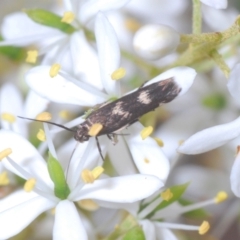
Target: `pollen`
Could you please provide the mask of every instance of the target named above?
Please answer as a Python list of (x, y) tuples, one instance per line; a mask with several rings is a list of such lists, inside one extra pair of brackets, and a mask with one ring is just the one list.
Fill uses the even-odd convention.
[(161, 139), (154, 137), (154, 140), (157, 142), (158, 146), (163, 147), (164, 145), (164, 143)]
[(125, 22), (124, 24), (126, 28), (132, 32), (136, 32), (141, 26), (141, 24), (139, 22), (132, 18), (128, 18)]
[(150, 136), (153, 131), (153, 127), (151, 126), (147, 126), (149, 127), (146, 127), (142, 130), (140, 134), (142, 138), (142, 140), (144, 140), (149, 136)]
[(27, 57), (25, 61), (28, 63), (36, 63), (36, 62), (38, 55), (38, 51), (36, 50), (31, 50), (27, 52)]
[(10, 181), (8, 175), (9, 174), (5, 171), (3, 171), (0, 175), (0, 186), (4, 186), (8, 185)]
[(214, 200), (215, 200), (215, 203), (220, 203), (224, 201), (228, 198), (228, 194), (224, 191), (220, 191), (217, 195)]
[(169, 201), (173, 196), (173, 194), (170, 189), (167, 189), (161, 193), (161, 198), (166, 201)]
[(59, 72), (60, 68), (61, 70), (61, 65), (56, 63), (57, 64), (53, 64), (50, 69), (49, 74), (51, 78), (52, 76), (52, 78), (56, 76)]
[(69, 111), (65, 110), (61, 110), (59, 113), (59, 116), (63, 119), (67, 120), (71, 118), (71, 113)]
[(16, 120), (16, 118), (13, 114), (9, 113), (2, 113), (1, 116), (2, 120), (6, 121), (10, 123), (14, 123)]
[(104, 172), (104, 168), (100, 166), (96, 167), (92, 170), (92, 172), (94, 179), (96, 179)]
[(46, 139), (45, 133), (43, 129), (39, 129), (38, 133), (37, 134), (37, 138), (41, 141), (43, 142), (47, 140)]
[(210, 225), (207, 221), (203, 221), (203, 222), (199, 228), (198, 232), (199, 232), (200, 235), (204, 235), (207, 231), (208, 233), (209, 228), (210, 230)]
[(125, 76), (126, 75), (126, 71), (125, 68), (119, 67), (121, 68), (119, 68), (112, 73), (111, 75), (111, 79), (114, 80), (119, 80)]
[(145, 158), (144, 161), (144, 162), (148, 164), (149, 163), (150, 163), (149, 159)]
[(81, 177), (85, 183), (93, 183), (95, 179), (94, 178), (94, 177), (91, 171), (87, 169), (84, 169), (81, 174)]
[(48, 121), (51, 120), (52, 117), (50, 113), (48, 112), (43, 112), (41, 113), (36, 116), (36, 120), (44, 121)]
[(90, 129), (88, 133), (89, 136), (97, 136), (100, 131), (102, 130), (103, 126), (102, 124), (98, 123), (94, 124), (93, 124)]
[(87, 210), (88, 211), (97, 211), (95, 210), (99, 209), (99, 205), (97, 203), (90, 199), (86, 199), (78, 201), (78, 205), (83, 209)]
[(8, 148), (4, 149), (4, 150), (0, 152), (0, 161), (4, 159), (2, 158), (4, 158), (11, 154), (12, 153), (12, 149), (11, 148)]
[(35, 178), (31, 178), (27, 180), (24, 185), (24, 190), (27, 192), (31, 192), (34, 188), (36, 183), (36, 179)]
[(75, 18), (75, 16), (73, 12), (69, 11), (68, 11), (66, 12), (65, 12), (61, 20), (61, 22), (68, 23), (68, 24), (72, 23)]

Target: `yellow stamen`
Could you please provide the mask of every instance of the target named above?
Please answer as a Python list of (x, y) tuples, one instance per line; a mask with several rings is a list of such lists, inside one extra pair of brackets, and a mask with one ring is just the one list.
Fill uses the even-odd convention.
[(36, 179), (35, 178), (31, 178), (27, 180), (24, 185), (24, 190), (27, 192), (31, 192), (34, 188), (36, 183)]
[(16, 120), (16, 118), (13, 114), (9, 113), (2, 113), (1, 116), (2, 120), (6, 121), (10, 123), (14, 123)]
[(61, 68), (61, 65), (56, 63), (57, 64), (54, 64), (52, 65), (49, 73), (50, 77), (52, 77), (52, 78), (56, 76)]
[(66, 13), (65, 11), (63, 18), (62, 17), (61, 22), (68, 23), (68, 24), (72, 23), (72, 22), (75, 18), (75, 16), (73, 12), (69, 11), (67, 11)]
[(47, 121), (51, 120), (52, 117), (50, 113), (48, 112), (43, 112), (41, 113), (36, 116), (36, 120)]
[(3, 171), (0, 175), (0, 186), (4, 186), (8, 185), (10, 181), (8, 175), (9, 174), (5, 171)]
[(180, 147), (184, 142), (184, 140), (179, 140), (178, 143)]
[(57, 208), (52, 208), (50, 211), (52, 215), (55, 215), (56, 209)]
[(0, 152), (0, 161), (4, 159), (6, 157), (12, 153), (12, 149), (11, 148), (8, 148), (4, 149), (4, 150)]
[(92, 170), (92, 172), (94, 179), (96, 179), (104, 172), (104, 168), (100, 166), (96, 167)]
[(67, 120), (71, 118), (71, 116), (70, 112), (66, 110), (63, 110), (59, 112), (59, 116), (63, 119)]
[(43, 129), (39, 129), (38, 133), (37, 134), (37, 138), (41, 141), (43, 142), (46, 141), (45, 131), (44, 133)]
[(151, 126), (147, 126), (149, 127), (145, 127), (144, 130), (143, 128), (140, 134), (142, 138), (142, 140), (146, 139), (149, 135), (150, 136), (153, 131), (153, 127)]
[(210, 230), (210, 225), (207, 221), (203, 221), (203, 222), (199, 228), (198, 232), (199, 232), (200, 235), (204, 235), (207, 231), (208, 233), (209, 228)]
[(38, 51), (36, 50), (31, 50), (27, 52), (27, 56), (26, 61), (28, 63), (36, 63), (36, 62), (38, 55)]
[(78, 201), (78, 205), (82, 208), (88, 211), (97, 211), (95, 210), (99, 209), (99, 205), (97, 203), (90, 199), (86, 199)]
[(133, 32), (136, 32), (141, 26), (141, 24), (137, 21), (135, 20), (137, 19), (129, 18), (126, 20), (125, 21), (125, 27), (129, 30)]
[(103, 126), (103, 125), (99, 123), (96, 123), (92, 125), (88, 133), (89, 136), (97, 136), (100, 131), (102, 130)]
[(224, 191), (220, 191), (217, 195), (214, 200), (215, 200), (215, 203), (220, 203), (224, 201), (228, 198), (228, 194)]
[(94, 178), (94, 177), (91, 171), (87, 169), (84, 169), (81, 174), (81, 177), (85, 183), (93, 183), (95, 179)]
[(119, 68), (112, 73), (111, 75), (111, 79), (114, 80), (118, 80), (124, 77), (126, 73), (126, 70), (123, 68), (121, 67)]
[(164, 143), (161, 139), (154, 137), (154, 140), (157, 142), (158, 146), (163, 147), (164, 145)]
[(145, 163), (149, 163), (150, 162), (149, 159), (145, 158), (144, 161)]
[(168, 189), (164, 191), (161, 193), (161, 198), (166, 201), (169, 201), (173, 196), (173, 194), (170, 189)]

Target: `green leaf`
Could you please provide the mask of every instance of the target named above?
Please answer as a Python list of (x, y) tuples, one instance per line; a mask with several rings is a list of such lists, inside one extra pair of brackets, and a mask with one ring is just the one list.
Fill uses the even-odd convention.
[(64, 173), (62, 167), (58, 161), (52, 156), (50, 152), (49, 153), (49, 157), (47, 163), (48, 170), (50, 177), (54, 184), (54, 190), (55, 196), (63, 200), (67, 198), (70, 192), (70, 190), (67, 184)]
[(215, 110), (221, 110), (225, 108), (227, 104), (227, 101), (224, 95), (220, 93), (215, 93), (210, 95), (209, 95), (205, 97), (202, 101), (202, 103), (205, 107)]
[(189, 184), (190, 183), (185, 183), (185, 184), (173, 186), (170, 188), (169, 188), (173, 195), (171, 199), (168, 201), (164, 200), (149, 214), (144, 218), (149, 218), (154, 215), (154, 213), (164, 208), (165, 208), (171, 204), (176, 201), (180, 198), (187, 188)]
[(62, 17), (59, 16), (53, 13), (46, 10), (40, 9), (33, 9), (29, 10), (24, 10), (24, 11), (28, 16), (30, 18), (35, 22), (46, 26), (58, 29), (67, 34), (72, 34), (72, 33), (77, 30), (71, 25), (67, 23), (61, 22)]
[(133, 228), (128, 231), (122, 239), (125, 240), (145, 240), (145, 236), (143, 231), (141, 227), (139, 226), (137, 226)]
[[(26, 52), (24, 48), (12, 46), (1, 46), (0, 49), (0, 54), (4, 55), (11, 59), (11, 60), (18, 61), (23, 61), (26, 57)], [(1, 42), (3, 39), (1, 36), (0, 38)]]
[[(185, 217), (193, 218), (197, 219), (195, 218), (202, 218), (200, 219), (204, 218), (205, 219), (209, 217), (209, 213), (202, 208), (198, 208), (200, 209), (193, 210), (185, 213), (184, 214)], [(191, 201), (184, 199), (181, 198), (177, 201), (183, 206), (191, 205), (192, 203)]]

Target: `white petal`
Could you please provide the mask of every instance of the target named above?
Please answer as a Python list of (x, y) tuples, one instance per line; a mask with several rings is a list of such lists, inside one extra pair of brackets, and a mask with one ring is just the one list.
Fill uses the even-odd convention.
[(197, 154), (209, 151), (216, 148), (221, 146), (232, 140), (240, 135), (240, 117), (235, 120), (229, 123), (224, 124), (215, 126), (201, 131), (195, 134), (185, 141), (183, 143), (178, 149), (179, 153), (192, 154)]
[(174, 82), (176, 82), (181, 89), (181, 92), (177, 95), (179, 96), (183, 95), (191, 86), (197, 74), (195, 70), (193, 68), (187, 67), (177, 67), (170, 69), (159, 75), (155, 77), (151, 80), (147, 82), (144, 86), (150, 85), (150, 84), (164, 80), (170, 78), (174, 78)]
[(231, 95), (235, 98), (239, 100), (240, 98), (240, 94), (239, 96), (240, 90), (240, 62), (238, 65), (237, 63), (231, 71), (229, 79), (227, 85), (229, 91)]
[(66, 103), (80, 105), (85, 106), (83, 105), (89, 106), (97, 104), (102, 102), (106, 100), (99, 96), (95, 95), (80, 88), (60, 75), (55, 76), (57, 77), (52, 78), (49, 76), (50, 66), (38, 66), (40, 67), (35, 67), (30, 70), (26, 75), (26, 81), (30, 88), (38, 94), (43, 97), (55, 102), (62, 103)]
[(98, 13), (95, 24), (95, 29), (96, 39), (98, 51), (100, 71), (103, 85), (109, 95), (118, 95), (119, 93), (117, 92), (119, 87), (119, 83), (111, 79), (111, 74), (116, 70), (119, 68), (120, 60), (120, 51), (118, 42), (116, 34), (113, 28), (106, 17), (101, 13)]
[[(0, 151), (1, 151), (7, 148), (12, 148), (12, 153), (8, 156), (19, 165), (24, 168), (34, 177), (42, 179), (43, 181), (49, 183), (51, 186), (52, 182), (49, 176), (45, 160), (44, 160), (38, 152), (33, 145), (24, 138), (18, 134), (10, 131), (4, 130), (0, 130)], [(8, 161), (6, 158), (3, 161), (5, 167), (11, 171), (23, 177)]]
[(227, 8), (228, 2), (227, 0), (201, 0), (201, 2), (207, 5), (217, 9), (223, 9)]
[(37, 94), (33, 91), (30, 90), (26, 98), (24, 106), (24, 111), (23, 116), (25, 117), (34, 118), (40, 113), (47, 109), (48, 105), (49, 105), (50, 101), (44, 98), (43, 98)]
[[(62, 35), (64, 34), (59, 31), (59, 30), (42, 25), (36, 23), (29, 18), (25, 13), (17, 12), (18, 13), (13, 13), (4, 18), (4, 20), (2, 26), (2, 34), (8, 45), (26, 46), (27, 45), (35, 43), (44, 44), (51, 41), (55, 38), (57, 38)], [(1, 43), (0, 44), (1, 46), (5, 41)]]
[(127, 141), (129, 148), (130, 151), (133, 157), (135, 163), (140, 173), (145, 174), (153, 175), (159, 178), (164, 181), (168, 176), (170, 168), (169, 160), (165, 156), (155, 140), (149, 137), (144, 140), (142, 140), (140, 133), (143, 128), (144, 128), (140, 123), (136, 123), (129, 127), (130, 134), (129, 135), (125, 137)]
[(150, 220), (147, 219), (139, 221), (139, 223), (142, 227), (142, 229), (144, 232), (144, 234), (147, 240), (154, 240), (158, 239), (156, 237), (155, 227), (154, 225)]
[(82, 80), (98, 88), (98, 89), (102, 89), (103, 88), (101, 80), (100, 75), (98, 60), (97, 54), (96, 52), (86, 39), (84, 34), (81, 30), (81, 32), (77, 32), (72, 35), (70, 45), (70, 49), (73, 60), (74, 66), (73, 65), (75, 77), (76, 76), (80, 76)]
[(155, 227), (155, 230), (157, 234), (157, 238), (155, 239), (160, 240), (178, 240), (178, 239), (169, 229), (161, 227), (161, 225), (156, 222), (154, 223)]
[(97, 0), (99, 1), (93, 0), (89, 0), (82, 6), (79, 13), (79, 17), (81, 21), (81, 22), (85, 23), (87, 22), (96, 15), (99, 11), (103, 11), (114, 10), (123, 7), (127, 2), (128, 4), (129, 0)]
[(240, 197), (240, 152), (238, 152), (237, 156), (234, 163), (232, 167), (230, 178), (231, 188), (234, 194), (238, 197)]
[(68, 200), (64, 200), (59, 203), (56, 207), (55, 214), (55, 221), (53, 231), (53, 240), (67, 240), (71, 239), (73, 240), (77, 239), (86, 240), (88, 239), (87, 234), (83, 225), (82, 221), (74, 204)]
[(159, 189), (163, 186), (163, 182), (157, 178), (153, 176), (138, 174), (134, 175), (130, 175), (122, 177), (115, 177), (113, 178), (96, 180), (93, 184), (86, 184), (83, 188), (79, 194), (79, 197), (75, 200), (86, 199), (97, 199), (112, 202), (124, 202), (122, 203), (132, 202), (140, 200), (149, 196)]
[(10, 237), (15, 235), (21, 231), (27, 226), (39, 215), (45, 211), (53, 207), (54, 207), (55, 203), (49, 201), (48, 199), (39, 196), (31, 199), (22, 203), (18, 204), (18, 200), (16, 197), (15, 201), (16, 205), (0, 213), (0, 222), (1, 228), (0, 235), (0, 239), (7, 239)]

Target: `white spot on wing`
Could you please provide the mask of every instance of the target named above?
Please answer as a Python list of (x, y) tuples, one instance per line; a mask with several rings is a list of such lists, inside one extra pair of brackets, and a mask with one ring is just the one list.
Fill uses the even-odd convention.
[(148, 104), (152, 101), (150, 97), (149, 99), (149, 91), (145, 91), (141, 92), (137, 99), (138, 101), (144, 104)]
[(118, 115), (122, 115), (125, 119), (126, 118), (128, 117), (130, 113), (128, 111), (124, 111), (121, 106), (122, 104), (122, 102), (118, 102), (114, 108), (113, 107), (112, 114)]

